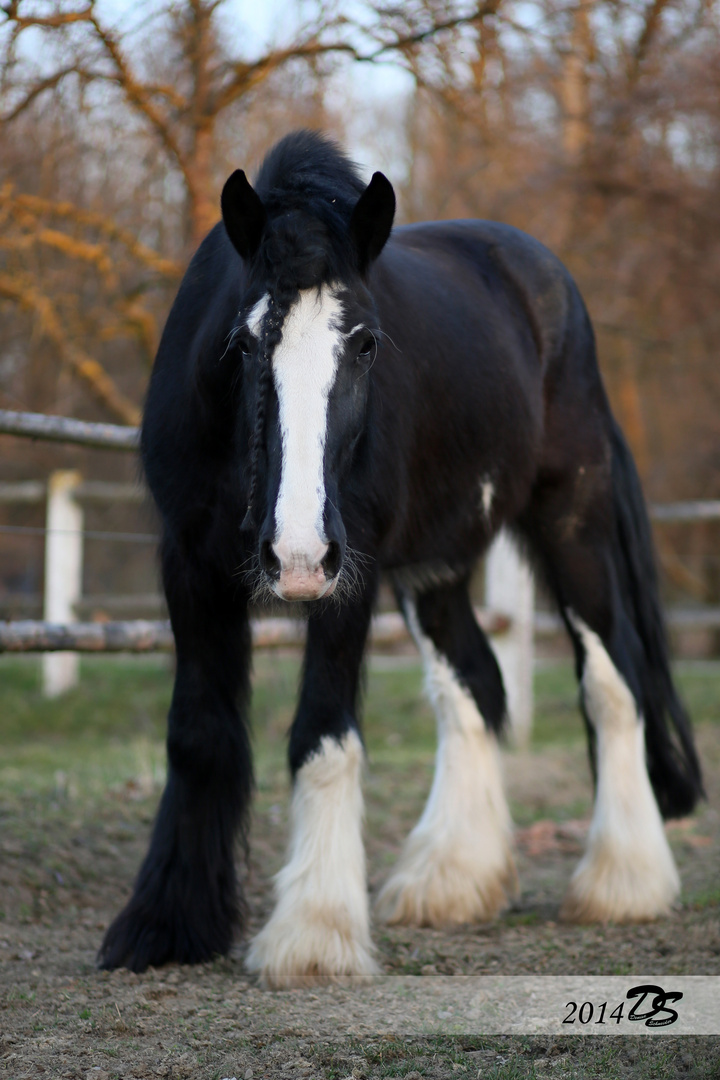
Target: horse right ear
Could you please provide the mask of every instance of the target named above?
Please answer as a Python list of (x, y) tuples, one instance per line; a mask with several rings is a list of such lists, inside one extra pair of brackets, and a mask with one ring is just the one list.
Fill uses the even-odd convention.
[(250, 184), (243, 170), (236, 170), (225, 183), (221, 197), (221, 205), (223, 221), (229, 238), (237, 251), (243, 259), (250, 259), (258, 249), (267, 217), (265, 208), (260, 198)]

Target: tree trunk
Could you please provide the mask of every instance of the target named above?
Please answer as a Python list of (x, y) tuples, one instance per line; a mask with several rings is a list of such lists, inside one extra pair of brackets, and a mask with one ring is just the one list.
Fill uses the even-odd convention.
[(219, 193), (217, 199), (213, 196), (212, 157), (213, 132), (212, 125), (208, 124), (196, 132), (195, 149), (188, 177), (190, 229), (190, 240), (194, 250), (220, 218), (219, 203)]
[(575, 164), (581, 157), (589, 142), (588, 97), (588, 67), (592, 53), (592, 43), (588, 0), (579, 0), (574, 13), (569, 45), (566, 53), (561, 88), (561, 96), (563, 112), (563, 146), (567, 160)]

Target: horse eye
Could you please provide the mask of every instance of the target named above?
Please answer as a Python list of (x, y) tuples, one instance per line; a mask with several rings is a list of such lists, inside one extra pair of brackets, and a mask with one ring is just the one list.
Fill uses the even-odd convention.
[(358, 356), (362, 357), (366, 357), (370, 355), (373, 349), (375, 342), (372, 336), (362, 342), (358, 355)]
[(253, 348), (250, 340), (246, 337), (242, 335), (235, 340), (235, 348), (242, 353), (243, 357), (252, 357)]

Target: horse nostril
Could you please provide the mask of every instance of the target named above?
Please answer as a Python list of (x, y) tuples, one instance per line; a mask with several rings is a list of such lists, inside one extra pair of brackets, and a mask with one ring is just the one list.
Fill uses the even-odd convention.
[(337, 575), (340, 569), (342, 561), (342, 554), (340, 544), (336, 541), (330, 541), (327, 552), (323, 559), (321, 564), (327, 578), (332, 579)]
[(262, 542), (260, 549), (260, 564), (265, 573), (274, 580), (279, 579), (281, 570), (280, 563), (273, 549), (270, 541), (266, 540)]

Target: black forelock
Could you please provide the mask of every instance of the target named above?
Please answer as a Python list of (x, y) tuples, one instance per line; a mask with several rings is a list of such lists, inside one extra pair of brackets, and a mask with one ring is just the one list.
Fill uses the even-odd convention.
[(309, 202), (327, 204), (337, 199), (335, 207), (350, 212), (365, 187), (357, 167), (346, 155), (334, 140), (319, 132), (308, 130), (299, 130), (284, 137), (268, 152), (258, 173), (254, 185), (268, 212), (272, 212), (276, 200), (285, 208), (292, 198), (298, 200), (297, 205), (307, 208)]
[(257, 175), (254, 186), (266, 209), (267, 221), (255, 265), (272, 291), (275, 281), (283, 292), (289, 287), (307, 288), (344, 277), (355, 267), (356, 254), (348, 232), (352, 212), (365, 186), (356, 167), (333, 140), (317, 132), (302, 129), (284, 137), (267, 155)]

